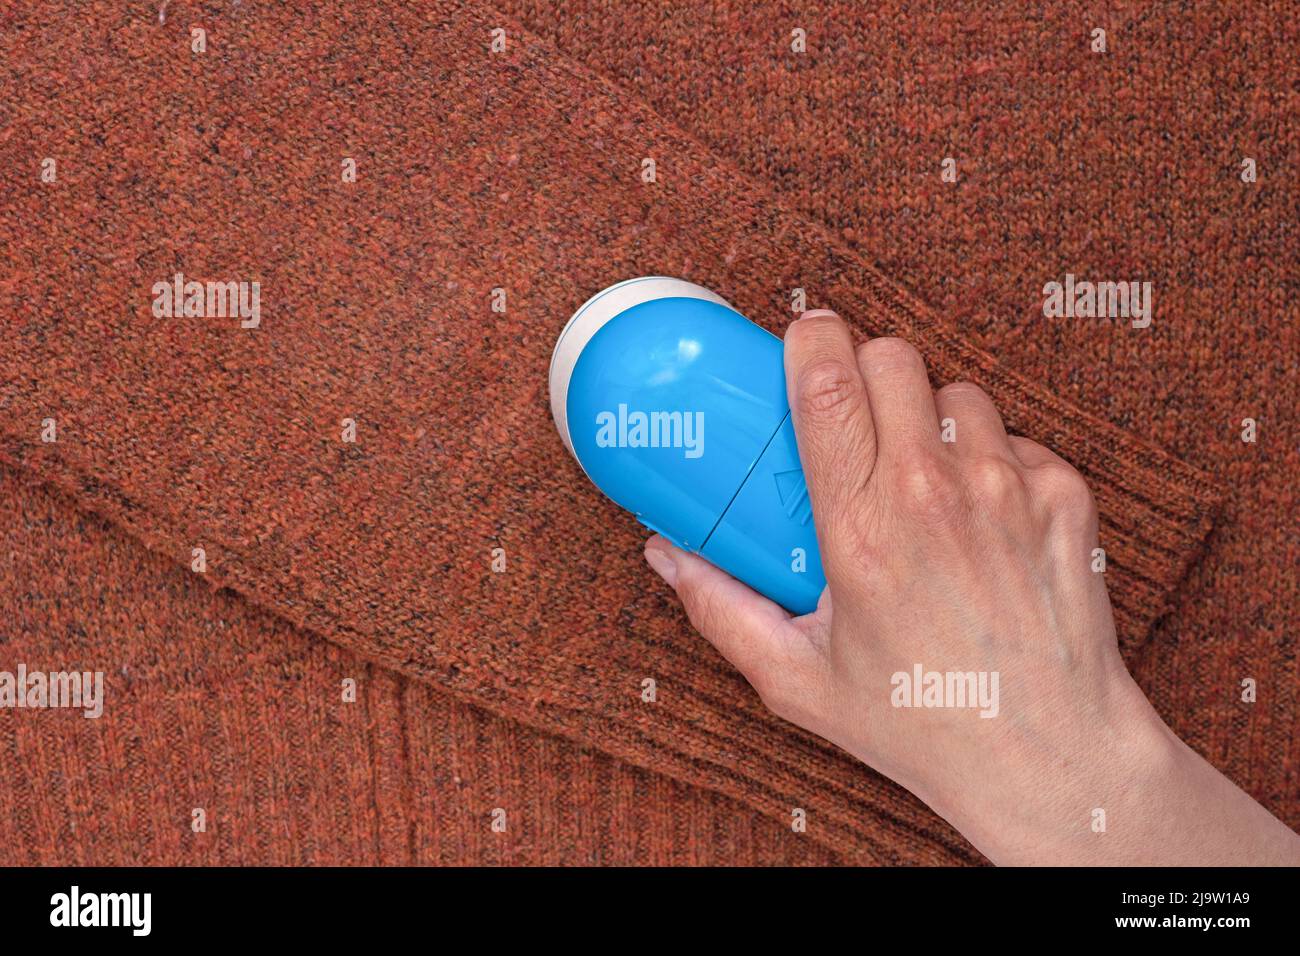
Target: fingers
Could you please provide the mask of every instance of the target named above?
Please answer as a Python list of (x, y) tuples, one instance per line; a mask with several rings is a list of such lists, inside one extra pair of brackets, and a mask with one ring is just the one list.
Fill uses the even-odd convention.
[(866, 386), (880, 457), (897, 462), (914, 460), (917, 455), (938, 452), (940, 444), (939, 428), (933, 394), (922, 358), (915, 348), (899, 338), (877, 338), (858, 345), (856, 353), (857, 363)]
[(1008, 443), (1013, 453), (1026, 468), (1037, 468), (1050, 465), (1070, 467), (1065, 461), (1053, 452), (1035, 441), (1021, 436), (1009, 436)]
[(657, 534), (646, 542), (645, 555), (652, 568), (676, 591), (693, 626), (753, 685), (768, 706), (777, 711), (776, 701), (794, 695), (795, 677), (821, 665), (812, 646), (791, 623), (793, 617), (788, 612), (698, 556), (680, 550)]
[(862, 506), (861, 498), (876, 465), (876, 438), (866, 389), (856, 362), (852, 338), (846, 324), (833, 312), (819, 310), (805, 314), (788, 328), (785, 339), (785, 369), (793, 423), (825, 563), (833, 569), (840, 552), (850, 547), (853, 518)]
[(935, 405), (946, 446), (960, 457), (967, 458), (998, 456), (1013, 462), (1017, 461), (1013, 452), (1001, 417), (989, 396), (977, 386), (968, 382), (958, 382), (943, 387), (935, 394)]
[(1086, 481), (1072, 465), (1049, 449), (1027, 438), (1012, 435), (1009, 440), (1010, 447), (1025, 468), (1028, 484), (1034, 496), (1057, 524), (1074, 530), (1086, 541), (1092, 542), (1097, 538), (1099, 523), (1097, 504)]

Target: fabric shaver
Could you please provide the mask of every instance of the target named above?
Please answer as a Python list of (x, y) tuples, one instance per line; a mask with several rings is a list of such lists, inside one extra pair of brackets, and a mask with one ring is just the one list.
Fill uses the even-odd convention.
[(666, 277), (643, 277), (620, 282), (592, 296), (569, 320), (556, 343), (549, 370), (551, 409), (559, 434), (583, 470), (599, 489), (645, 526), (687, 551), (694, 552), (797, 615), (814, 611), (825, 584), (809, 500), (787, 402), (781, 341), (740, 314), (718, 295), (693, 283)]

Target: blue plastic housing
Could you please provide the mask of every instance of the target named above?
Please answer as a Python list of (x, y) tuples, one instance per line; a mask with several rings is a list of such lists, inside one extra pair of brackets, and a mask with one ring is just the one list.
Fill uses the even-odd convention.
[(565, 397), (568, 437), (582, 469), (601, 490), (645, 525), (687, 550), (695, 552), (796, 614), (813, 611), (825, 585), (809, 500), (788, 411), (781, 341), (728, 307), (704, 299), (671, 297), (648, 300), (619, 312), (591, 337), (573, 367)]

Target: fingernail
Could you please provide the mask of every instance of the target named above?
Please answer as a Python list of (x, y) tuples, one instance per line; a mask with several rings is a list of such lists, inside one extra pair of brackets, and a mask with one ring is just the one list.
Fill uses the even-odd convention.
[(648, 563), (670, 586), (675, 588), (677, 573), (675, 561), (669, 553), (654, 545), (648, 545), (645, 550), (645, 556)]
[(801, 313), (798, 320), (821, 317), (838, 317), (837, 313), (829, 309), (813, 309)]

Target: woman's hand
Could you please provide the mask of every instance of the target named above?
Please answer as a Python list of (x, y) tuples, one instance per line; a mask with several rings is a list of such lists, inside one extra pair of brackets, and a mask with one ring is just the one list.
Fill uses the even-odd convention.
[(916, 794), (997, 863), (1242, 863), (1300, 861), (1300, 839), (1178, 741), (1153, 710), (1121, 662), (1100, 559), (1096, 505), (1083, 479), (1068, 463), (1030, 439), (1008, 435), (990, 398), (970, 383), (932, 390), (920, 354), (900, 338), (874, 339), (855, 346), (844, 323), (831, 312), (807, 313), (790, 327), (784, 344), (788, 391), (828, 585), (817, 612), (796, 618), (714, 567), (655, 536), (647, 545), (647, 560), (677, 591), (694, 626), (743, 673), (772, 712), (835, 743)]

